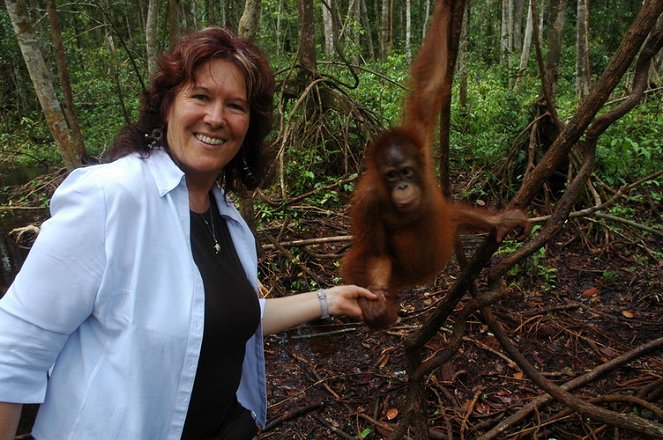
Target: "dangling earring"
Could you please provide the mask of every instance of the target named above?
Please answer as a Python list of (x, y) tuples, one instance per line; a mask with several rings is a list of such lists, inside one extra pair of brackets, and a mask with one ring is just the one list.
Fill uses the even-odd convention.
[(163, 134), (162, 130), (158, 128), (154, 128), (149, 134), (147, 133), (144, 134), (145, 138), (148, 139), (149, 143), (148, 144), (148, 148), (152, 149), (156, 149), (161, 147), (161, 143), (160, 142), (162, 138)]

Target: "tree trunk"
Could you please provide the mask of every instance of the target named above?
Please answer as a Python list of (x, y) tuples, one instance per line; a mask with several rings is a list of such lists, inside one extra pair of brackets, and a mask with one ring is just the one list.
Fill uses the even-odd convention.
[(408, 64), (410, 64), (412, 60), (411, 36), (411, 0), (405, 0), (406, 16), (406, 28), (405, 41), (406, 53)]
[(313, 6), (312, 0), (297, 0), (300, 27), (299, 36), (299, 46), (298, 55), (299, 61), (303, 68), (311, 74), (315, 74), (317, 67), (317, 62), (315, 48), (315, 40)]
[(439, 133), (439, 141), (440, 143), (439, 152), (440, 185), (447, 196), (451, 195), (451, 184), (449, 176), (449, 160), (451, 125), (451, 110), (453, 81), (458, 54), (459, 45), (466, 5), (466, 0), (445, 0), (448, 2), (452, 12), (449, 24), (447, 43), (447, 64), (446, 75), (441, 86), (442, 92), (440, 93), (441, 99)]
[(369, 20), (369, 16), (365, 0), (359, 0), (361, 8), (361, 23), (365, 30), (365, 35), (366, 41), (365, 45), (368, 51), (368, 56), (371, 61), (375, 61), (375, 52), (371, 29), (371, 21)]
[[(362, 23), (361, 16), (361, 4), (360, 0), (353, 0), (351, 3), (353, 9), (349, 15), (349, 17), (352, 17), (355, 24), (353, 27), (353, 31), (354, 41), (359, 42), (361, 41), (361, 31), (360, 24)], [(354, 64), (361, 64), (361, 53), (357, 50), (354, 55)]]
[(179, 0), (168, 0), (168, 23), (169, 45), (172, 49), (180, 33), (180, 23), (179, 4)]
[(147, 58), (148, 76), (151, 77), (156, 70), (157, 56), (157, 34), (158, 12), (158, 0), (149, 0), (145, 33), (146, 43), (146, 52)]
[(333, 9), (333, 0), (327, 0), (323, 2), (322, 9), (322, 17), (324, 37), (324, 49), (326, 57), (332, 57), (335, 51), (334, 44), (335, 38), (335, 32), (334, 30), (332, 13)]
[(65, 51), (62, 39), (60, 25), (55, 3), (55, 0), (47, 0), (46, 4), (56, 56), (57, 64), (66, 105), (64, 107), (65, 114), (71, 133), (75, 149), (79, 158), (84, 159), (87, 155), (83, 139), (75, 110), (71, 84), (65, 56)]
[(261, 0), (246, 0), (244, 10), (239, 22), (238, 31), (238, 35), (243, 38), (253, 41), (257, 34), (261, 10)]
[(513, 29), (512, 48), (513, 52), (520, 51), (522, 47), (522, 28), (524, 9), (524, 0), (514, 0), (513, 25)]
[(511, 5), (511, 0), (502, 0), (501, 5), (500, 50), (500, 58), (503, 66), (508, 66), (508, 62), (510, 51), (511, 29), (510, 25)]
[(516, 81), (516, 89), (523, 77), (528, 64), (532, 40), (532, 33), (534, 22), (532, 0), (529, 1), (527, 16), (526, 20), (525, 33), (523, 38), (521, 56)]
[(59, 146), (65, 167), (70, 171), (81, 165), (81, 159), (72, 135), (60, 106), (53, 84), (49, 75), (49, 71), (43, 57), (40, 44), (28, 14), (28, 10), (25, 2), (18, 0), (5, 0), (6, 7), (16, 35), (25, 62), (47, 122), (48, 127)]
[(390, 28), (389, 24), (390, 20), (389, 7), (390, 0), (382, 0), (381, 18), (380, 37), (380, 47), (382, 60), (385, 61), (390, 51), (389, 44), (389, 33)]
[[(652, 59), (650, 66), (649, 73), (649, 82), (652, 88), (656, 88), (662, 85), (661, 77), (661, 73), (663, 70), (663, 51), (659, 51)], [(658, 19), (657, 27), (663, 23), (663, 14)]]
[(468, 70), (467, 61), (467, 55), (469, 51), (469, 45), (470, 43), (469, 36), (470, 16), (471, 2), (467, 2), (463, 16), (462, 28), (460, 37), (458, 59), (459, 91), (459, 105), (463, 110), (467, 109)]
[(576, 93), (581, 102), (589, 92), (590, 86), (589, 46), (589, 5), (588, 0), (577, 0), (577, 15), (576, 68)]
[(428, 22), (430, 17), (430, 0), (426, 0), (425, 3), (425, 11), (423, 17), (424, 17), (422, 27), (422, 42), (425, 37), (428, 26)]
[(559, 69), (559, 65), (561, 57), (561, 53), (564, 23), (567, 0), (559, 0), (551, 3), (550, 16), (555, 18), (552, 24), (548, 29), (547, 38), (546, 38), (548, 50), (546, 55), (545, 64), (545, 81), (549, 88), (551, 102), (549, 103), (549, 107), (554, 107), (556, 100), (556, 86)]
[(226, 12), (226, 1), (222, 0), (220, 3), (220, 16), (219, 21), (220, 19), (219, 25), (226, 28), (228, 20)]

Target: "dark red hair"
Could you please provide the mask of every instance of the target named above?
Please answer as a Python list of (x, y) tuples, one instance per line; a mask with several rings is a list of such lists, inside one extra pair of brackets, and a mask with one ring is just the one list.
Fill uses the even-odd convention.
[[(170, 51), (159, 59), (156, 72), (151, 79), (150, 89), (143, 93), (138, 123), (127, 125), (111, 148), (110, 155), (113, 160), (138, 151), (142, 157), (147, 157), (156, 145), (169, 149), (165, 137), (165, 120), (178, 91), (186, 85), (194, 82), (197, 69), (211, 60), (220, 59), (229, 61), (237, 66), (244, 74), (250, 111), (249, 127), (241, 150), (226, 166), (219, 177), (227, 190), (236, 190), (239, 182), (249, 189), (254, 189), (264, 183), (272, 154), (266, 151), (265, 138), (271, 130), (273, 121), (273, 107), (274, 77), (265, 55), (257, 47), (247, 40), (234, 37), (229, 31), (216, 27), (211, 27), (181, 37)], [(158, 133), (162, 133), (161, 139), (155, 144), (154, 137)]]

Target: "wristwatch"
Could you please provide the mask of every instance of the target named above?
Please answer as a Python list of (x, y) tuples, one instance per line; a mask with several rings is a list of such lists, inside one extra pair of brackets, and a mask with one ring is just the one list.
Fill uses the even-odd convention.
[(329, 309), (327, 301), (327, 295), (325, 290), (324, 289), (320, 289), (317, 291), (317, 295), (320, 303), (321, 313), (321, 319), (326, 319), (330, 318)]

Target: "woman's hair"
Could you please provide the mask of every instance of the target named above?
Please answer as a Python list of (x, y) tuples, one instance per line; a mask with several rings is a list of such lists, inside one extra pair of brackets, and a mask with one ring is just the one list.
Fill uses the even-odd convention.
[(273, 123), (273, 107), (274, 77), (265, 55), (257, 47), (247, 40), (236, 38), (227, 30), (215, 26), (181, 37), (170, 51), (161, 56), (155, 73), (152, 77), (150, 87), (142, 96), (138, 123), (126, 125), (111, 147), (110, 156), (114, 160), (137, 151), (143, 157), (148, 157), (156, 142), (167, 149), (165, 120), (179, 90), (195, 81), (195, 74), (198, 67), (214, 59), (223, 59), (236, 65), (244, 74), (250, 113), (249, 126), (242, 147), (238, 153), (224, 168), (219, 178), (225, 189), (230, 191), (239, 189), (239, 183), (250, 189), (255, 189), (265, 182), (272, 157), (270, 150), (264, 143)]

